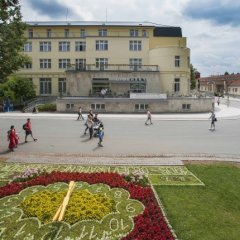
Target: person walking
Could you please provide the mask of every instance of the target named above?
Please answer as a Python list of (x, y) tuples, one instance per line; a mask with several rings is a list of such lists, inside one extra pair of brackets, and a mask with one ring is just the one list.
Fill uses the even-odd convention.
[(104, 135), (104, 127), (102, 122), (101, 121), (99, 128), (99, 134), (98, 135), (99, 139), (98, 146), (103, 147), (102, 143)]
[(78, 112), (78, 116), (77, 120), (80, 120), (81, 117), (81, 120), (84, 120), (84, 118), (82, 114), (82, 108), (80, 106)]
[(13, 124), (10, 128), (11, 129), (7, 132), (8, 136), (9, 145), (8, 147), (10, 151), (14, 152), (14, 148), (16, 147), (16, 132)]
[(215, 115), (214, 110), (213, 112), (212, 110), (211, 115), (209, 119), (211, 119), (211, 126), (209, 130), (215, 131), (215, 123), (217, 120), (216, 116)]
[(84, 132), (84, 135), (86, 135), (86, 131), (89, 130), (90, 138), (91, 140), (93, 133), (93, 120), (91, 115), (90, 114), (86, 117), (88, 117), (85, 124), (86, 126), (86, 128)]
[(219, 95), (217, 102), (217, 103), (219, 107), (220, 101), (220, 97)]
[(148, 109), (147, 114), (147, 119), (145, 123), (145, 125), (148, 125), (148, 121), (150, 121), (150, 124), (154, 124), (152, 122), (152, 118), (151, 113)]
[(25, 143), (29, 142), (27, 140), (28, 135), (32, 135), (31, 136), (34, 141), (37, 141), (37, 139), (33, 137), (32, 130), (32, 125), (30, 119), (31, 118), (28, 118), (26, 123), (23, 125), (23, 129), (25, 130)]

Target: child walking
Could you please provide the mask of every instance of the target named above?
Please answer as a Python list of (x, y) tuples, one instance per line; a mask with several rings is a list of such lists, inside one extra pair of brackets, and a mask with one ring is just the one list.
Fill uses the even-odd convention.
[(103, 147), (102, 143), (104, 135), (104, 127), (102, 121), (99, 126), (99, 136), (98, 134), (99, 139), (98, 146)]

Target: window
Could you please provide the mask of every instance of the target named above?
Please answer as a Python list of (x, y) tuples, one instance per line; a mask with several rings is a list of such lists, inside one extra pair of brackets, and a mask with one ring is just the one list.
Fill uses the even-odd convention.
[(82, 38), (86, 37), (86, 34), (85, 29), (81, 29), (80, 32), (80, 37)]
[(86, 51), (86, 42), (80, 41), (76, 41), (75, 44), (75, 51)]
[(142, 30), (142, 37), (147, 37), (147, 31), (146, 30)]
[(64, 37), (67, 38), (69, 37), (69, 29), (64, 29)]
[(43, 69), (50, 69), (51, 67), (51, 59), (40, 59), (40, 68)]
[(96, 43), (96, 50), (101, 51), (108, 50), (108, 41), (106, 40), (97, 40)]
[(76, 70), (85, 70), (86, 68), (86, 59), (77, 59), (75, 60)]
[(58, 81), (58, 92), (61, 94), (65, 94), (66, 92), (66, 78), (59, 78)]
[(180, 56), (175, 56), (175, 67), (180, 67)]
[(99, 29), (98, 32), (98, 36), (103, 37), (107, 36), (107, 29)]
[(70, 103), (71, 104), (66, 104), (66, 109), (69, 110), (74, 108), (74, 104)]
[(24, 44), (24, 50), (23, 48), (24, 52), (32, 52), (32, 42), (28, 42)]
[(132, 69), (135, 71), (137, 71), (140, 67), (141, 69), (142, 63), (142, 59), (135, 58), (131, 58), (129, 61), (130, 67)]
[(128, 43), (130, 43), (129, 46), (130, 51), (141, 51), (142, 47), (142, 42), (140, 41), (133, 41), (133, 40)]
[(130, 29), (130, 37), (138, 37), (138, 30), (134, 29)]
[(51, 50), (51, 42), (40, 42), (40, 52), (50, 52)]
[(51, 38), (52, 34), (52, 33), (51, 29), (47, 29), (47, 38)]
[(100, 68), (100, 70), (102, 70), (107, 69), (108, 65), (108, 59), (106, 58), (97, 58), (96, 61), (96, 68)]
[(96, 104), (91, 104), (91, 109), (94, 110), (105, 110), (105, 104), (95, 103)]
[(130, 90), (128, 90), (132, 93), (145, 93), (146, 91), (146, 83), (130, 83)]
[(139, 104), (135, 104), (135, 110), (138, 111), (144, 111), (148, 109), (150, 107), (148, 106), (150, 105), (141, 103)]
[(51, 78), (40, 78), (40, 94), (51, 94), (52, 90)]
[(33, 38), (33, 29), (29, 29), (28, 32), (28, 38)]
[(191, 104), (182, 104), (182, 110), (191, 110)]
[(180, 90), (180, 79), (178, 78), (177, 77), (174, 81), (174, 92), (179, 92)]
[(32, 63), (25, 63), (23, 66), (24, 69), (32, 69)]
[(59, 68), (62, 69), (66, 69), (70, 64), (70, 59), (59, 59)]
[(70, 51), (70, 42), (69, 42), (63, 41), (65, 42), (59, 42), (59, 51), (62, 52), (66, 52)]

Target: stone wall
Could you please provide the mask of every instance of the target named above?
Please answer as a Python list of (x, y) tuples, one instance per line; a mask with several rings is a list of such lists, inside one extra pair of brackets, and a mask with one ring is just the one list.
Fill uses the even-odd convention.
[(94, 104), (96, 106), (104, 105), (104, 109), (92, 109), (96, 112), (117, 113), (130, 113), (145, 112), (147, 109), (136, 110), (135, 105), (142, 104), (148, 105), (148, 109), (153, 113), (165, 113), (198, 112), (207, 112), (211, 111), (214, 105), (214, 98), (188, 98), (184, 97), (180, 98), (156, 99), (141, 99), (119, 98), (85, 98), (69, 97), (57, 99), (57, 112), (77, 112), (79, 107), (81, 106), (84, 112), (88, 112), (91, 108), (91, 104)]

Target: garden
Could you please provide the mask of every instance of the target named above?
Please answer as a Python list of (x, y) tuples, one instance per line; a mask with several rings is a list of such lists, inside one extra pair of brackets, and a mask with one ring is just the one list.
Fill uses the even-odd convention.
[[(201, 233), (201, 239), (213, 239), (214, 231), (209, 229), (209, 233), (202, 233), (202, 228), (209, 228), (205, 226), (199, 226), (199, 221), (207, 221), (210, 228), (218, 216), (219, 211), (212, 209), (204, 209), (211, 199), (216, 199), (216, 193), (208, 186), (210, 181), (209, 176), (204, 176), (203, 172), (215, 174), (208, 169), (214, 166), (193, 165), (181, 166), (143, 166), (139, 167), (129, 166), (95, 166), (32, 164), (15, 164), (2, 162), (0, 173), (0, 239), (64, 239), (69, 240), (88, 239), (131, 240), (144, 239), (170, 240), (177, 239), (199, 239)], [(235, 199), (227, 199), (235, 202), (228, 205), (235, 208), (231, 216), (226, 216), (227, 220), (239, 220), (239, 202), (239, 195), (235, 195)], [(220, 169), (229, 170), (235, 179), (239, 173), (238, 168), (230, 166), (215, 166), (219, 175), (222, 175)], [(216, 239), (235, 239), (240, 230), (231, 230), (230, 238), (215, 238)], [(222, 209), (224, 204), (219, 199), (216, 203)], [(210, 199), (204, 203), (200, 202), (206, 197)], [(212, 215), (210, 219), (206, 218), (209, 211)], [(233, 222), (232, 226), (237, 227), (237, 222)]]

